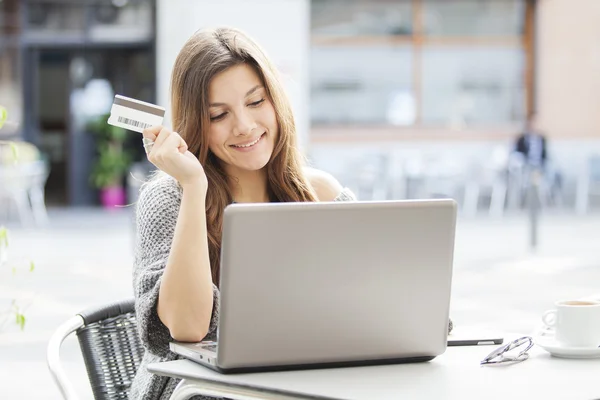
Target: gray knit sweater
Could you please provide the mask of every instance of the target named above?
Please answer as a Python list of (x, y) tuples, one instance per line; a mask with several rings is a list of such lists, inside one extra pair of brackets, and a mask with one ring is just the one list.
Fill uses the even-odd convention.
[[(166, 266), (173, 238), (182, 196), (182, 191), (176, 180), (166, 175), (146, 183), (141, 191), (137, 205), (136, 216), (137, 228), (133, 274), (133, 282), (135, 298), (135, 305), (139, 334), (146, 351), (131, 388), (130, 399), (157, 400), (168, 400), (177, 385), (178, 380), (152, 374), (147, 371), (147, 365), (151, 363), (174, 360), (180, 358), (169, 350), (169, 343), (172, 339), (168, 329), (160, 320), (157, 313), (157, 304), (160, 284), (163, 272)], [(213, 284), (214, 305), (207, 340), (215, 340), (218, 319), (219, 291)], [(351, 191), (345, 188), (334, 201), (350, 201), (356, 199)], [(194, 400), (207, 399), (207, 397), (195, 396)]]

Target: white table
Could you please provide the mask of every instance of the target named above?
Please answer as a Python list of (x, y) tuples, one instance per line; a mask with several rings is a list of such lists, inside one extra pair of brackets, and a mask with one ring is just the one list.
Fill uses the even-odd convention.
[[(530, 351), (530, 358), (523, 362), (511, 365), (480, 366), (479, 361), (498, 346), (471, 346), (467, 347), (449, 347), (446, 353), (429, 362), (380, 366), (224, 375), (187, 360), (150, 364), (147, 369), (152, 373), (183, 379), (171, 399), (175, 400), (186, 399), (199, 394), (240, 400), (259, 399), (362, 399), (366, 400), (389, 399), (474, 399), (491, 400), (536, 399), (553, 400), (576, 399), (587, 400), (600, 399), (600, 359), (563, 359), (554, 357), (535, 345)], [(505, 344), (519, 336), (505, 336)]]

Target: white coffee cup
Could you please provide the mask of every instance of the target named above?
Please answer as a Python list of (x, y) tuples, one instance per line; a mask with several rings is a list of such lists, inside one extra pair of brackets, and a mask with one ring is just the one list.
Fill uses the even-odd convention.
[(600, 346), (600, 301), (595, 301), (572, 300), (570, 301), (560, 301), (555, 303), (556, 309), (547, 311), (543, 315), (542, 320), (546, 326), (555, 330), (555, 338), (561, 345), (576, 347), (596, 347)]

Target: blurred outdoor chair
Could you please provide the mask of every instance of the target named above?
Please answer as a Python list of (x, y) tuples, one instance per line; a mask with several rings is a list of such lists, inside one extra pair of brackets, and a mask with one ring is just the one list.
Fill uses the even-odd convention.
[(421, 184), (418, 192), (418, 198), (452, 198), (456, 199), (459, 195), (460, 189), (463, 185), (465, 170), (465, 166), (461, 161), (452, 156), (441, 155), (425, 160), (420, 172)]
[(549, 205), (552, 204), (553, 206), (560, 207), (564, 205), (563, 173), (557, 164), (549, 160), (546, 164), (544, 175), (544, 195), (545, 205)]
[(424, 155), (420, 152), (413, 152), (406, 155), (403, 161), (404, 181), (404, 185), (405, 193), (404, 198), (409, 199), (413, 199), (423, 197), (425, 197), (423, 188), (425, 171), (425, 163), (426, 163)]
[(464, 191), (463, 208), (464, 213), (469, 216), (474, 216), (477, 212), (479, 204), (479, 200), (482, 194), (489, 194), (490, 198), (489, 214), (498, 217), (503, 215), (505, 209), (508, 190), (507, 173), (507, 167), (509, 163), (509, 155), (508, 151), (501, 147), (497, 147), (485, 161), (476, 160), (472, 160), (467, 168)]
[(384, 200), (388, 198), (390, 187), (390, 155), (386, 152), (381, 151), (362, 155), (348, 161), (343, 172), (340, 176), (342, 180), (357, 196), (361, 200)]
[[(516, 209), (528, 206), (527, 201), (527, 195), (531, 181), (532, 168), (527, 164), (525, 159), (521, 153), (513, 152), (509, 158), (507, 175), (508, 183), (508, 207)], [(551, 160), (547, 160), (543, 169), (543, 178), (538, 183), (538, 195), (542, 207), (557, 206), (562, 206), (564, 199), (561, 172), (555, 163)]]
[[(14, 150), (9, 146), (0, 146), (0, 203), (7, 203), (14, 202), (22, 225), (29, 225), (33, 222), (37, 225), (45, 225), (48, 219), (44, 196), (45, 186), (49, 173), (49, 167), (47, 161), (43, 160), (39, 151), (34, 145), (26, 142), (14, 142)], [(3, 209), (5, 213), (4, 217), (8, 219), (10, 208), (8, 204)], [(16, 151), (16, 157), (12, 152)]]
[(527, 187), (526, 182), (528, 178), (526, 172), (526, 162), (522, 153), (512, 151), (509, 156), (507, 166), (507, 188), (508, 192), (507, 207), (511, 209), (519, 209), (523, 206)]
[(600, 196), (600, 155), (594, 154), (589, 157), (585, 165), (577, 179), (576, 204), (576, 211), (580, 214), (586, 214), (589, 208), (589, 201), (591, 196)]
[(401, 154), (395, 155), (392, 152), (389, 157), (387, 178), (388, 182), (387, 187), (388, 199), (397, 200), (407, 199), (409, 195), (407, 181), (406, 160)]
[(52, 336), (49, 342), (47, 350), (47, 361), (50, 372), (62, 395), (65, 400), (72, 400), (78, 398), (72, 385), (67, 377), (61, 364), (60, 353), (61, 344), (73, 331), (77, 335), (95, 400), (103, 400), (126, 399), (133, 379), (141, 362), (144, 353), (144, 349), (138, 336), (133, 299), (128, 299), (123, 301), (91, 309), (76, 315), (61, 325)]

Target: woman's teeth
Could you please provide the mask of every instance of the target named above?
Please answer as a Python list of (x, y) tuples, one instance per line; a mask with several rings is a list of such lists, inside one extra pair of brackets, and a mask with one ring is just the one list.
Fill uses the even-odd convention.
[(256, 144), (261, 140), (262, 136), (262, 135), (254, 141), (250, 143), (243, 145), (231, 145), (234, 147), (241, 148), (245, 148), (250, 147)]

